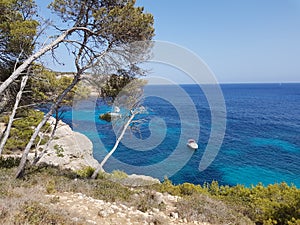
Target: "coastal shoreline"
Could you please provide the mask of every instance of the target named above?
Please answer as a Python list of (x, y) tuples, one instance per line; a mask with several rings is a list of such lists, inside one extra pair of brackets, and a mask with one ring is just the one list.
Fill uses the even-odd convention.
[[(37, 165), (45, 163), (46, 164), (59, 167), (61, 169), (70, 169), (74, 171), (78, 171), (90, 167), (96, 169), (99, 163), (93, 156), (93, 143), (88, 137), (81, 133), (73, 131), (69, 125), (60, 120), (58, 123), (54, 138), (50, 143), (42, 158), (38, 161)], [(122, 183), (125, 185), (140, 186), (158, 183), (160, 183), (159, 179), (148, 176), (135, 174), (129, 174), (125, 179), (114, 180), (117, 182)], [(21, 158), (23, 154), (3, 154), (2, 157), (5, 158), (13, 157), (14, 158)], [(31, 151), (28, 156), (29, 163), (33, 161), (35, 157), (35, 152)], [(56, 118), (51, 117), (48, 121), (52, 127), (53, 130)], [(38, 155), (42, 152), (38, 150)]]

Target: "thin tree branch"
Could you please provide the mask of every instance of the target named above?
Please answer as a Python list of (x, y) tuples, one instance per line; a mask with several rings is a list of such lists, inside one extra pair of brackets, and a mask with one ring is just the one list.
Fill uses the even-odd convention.
[(100, 171), (103, 172), (104, 172), (103, 166), (115, 151), (117, 148), (125, 133), (127, 129), (131, 122), (134, 118), (137, 113), (138, 112), (133, 112), (124, 126), (122, 131), (120, 135), (117, 139), (115, 143), (115, 144), (111, 150), (105, 157), (98, 166), (94, 172), (91, 177), (92, 179), (96, 179), (97, 176)]
[(60, 35), (52, 42), (39, 50), (24, 61), (10, 76), (9, 78), (8, 78), (1, 84), (0, 89), (0, 96), (8, 86), (17, 79), (24, 70), (26, 70), (30, 64), (39, 58), (47, 52), (58, 46), (61, 43), (65, 41), (66, 37), (73, 33), (73, 32), (77, 30), (81, 30), (86, 32), (90, 32), (91, 34), (95, 34), (94, 32), (89, 29), (85, 27), (72, 27), (64, 32)]
[[(9, 118), (9, 122), (8, 123), (3, 137), (0, 144), (0, 157), (2, 153), (2, 152), (7, 141), (9, 136), (12, 125), (17, 109), (22, 96), (23, 89), (25, 88), (28, 79), (28, 75), (27, 75), (22, 78), (22, 79), (20, 87), (20, 91), (18, 93), (16, 97), (15, 104), (13, 108), (13, 110)], [(28, 73), (29, 75), (29, 72)]]
[(72, 82), (60, 95), (55, 103), (53, 103), (50, 109), (47, 114), (46, 113), (43, 119), (35, 129), (35, 130), (24, 150), (23, 153), (18, 169), (17, 168), (16, 178), (20, 178), (23, 177), (25, 169), (26, 163), (28, 156), (30, 150), (33, 144), (41, 129), (46, 123), (52, 114), (53, 112), (62, 101), (64, 97), (68, 94), (70, 90), (72, 90), (75, 86), (80, 80), (83, 71), (78, 71), (78, 72), (74, 77)]

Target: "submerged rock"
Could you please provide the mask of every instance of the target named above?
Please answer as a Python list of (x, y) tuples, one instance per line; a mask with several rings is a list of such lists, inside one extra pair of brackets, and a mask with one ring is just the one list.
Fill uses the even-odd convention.
[(121, 118), (121, 114), (117, 113), (110, 112), (102, 114), (98, 117), (102, 120), (104, 120), (108, 122), (111, 122), (112, 118), (113, 119)]

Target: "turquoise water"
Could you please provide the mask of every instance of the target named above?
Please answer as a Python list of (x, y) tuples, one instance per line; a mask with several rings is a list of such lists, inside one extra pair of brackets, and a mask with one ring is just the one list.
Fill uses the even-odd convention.
[[(265, 185), (283, 181), (300, 187), (300, 84), (236, 84), (222, 86), (226, 107), (226, 131), (222, 145), (217, 155), (208, 168), (203, 171), (199, 171), (199, 164), (206, 148), (210, 136), (212, 117), (210, 108), (207, 99), (198, 85), (184, 85), (179, 87), (167, 86), (147, 86), (145, 92), (147, 97), (144, 104), (148, 112), (138, 116), (144, 122), (139, 125), (139, 133), (128, 133), (112, 157), (105, 166), (106, 170), (111, 171), (115, 169), (123, 170), (128, 173), (146, 174), (163, 179), (166, 175), (175, 183), (191, 182), (197, 184), (216, 180), (220, 183), (229, 185), (242, 184), (249, 186), (260, 182)], [(99, 100), (82, 102), (75, 108), (66, 112), (63, 120), (71, 125), (74, 130), (84, 133), (91, 139), (94, 145), (94, 156), (100, 161), (113, 146), (116, 138), (111, 124), (100, 120), (98, 115), (113, 109)], [(190, 150), (186, 145), (187, 138), (196, 138), (200, 148), (196, 151)], [(182, 91), (186, 93), (188, 99), (183, 95)]]

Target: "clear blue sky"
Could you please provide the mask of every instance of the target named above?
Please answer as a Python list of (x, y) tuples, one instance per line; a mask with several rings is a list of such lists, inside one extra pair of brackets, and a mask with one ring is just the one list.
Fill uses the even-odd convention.
[[(183, 1), (175, 0), (137, 0), (138, 5), (144, 6), (146, 12), (154, 14), (156, 34), (155, 40), (160, 40), (172, 42), (192, 50), (204, 60), (215, 74), (219, 82), (225, 83), (250, 82), (300, 82), (300, 0), (187, 0)], [(41, 0), (37, 0), (38, 5), (42, 7), (46, 5), (49, 1)]]

